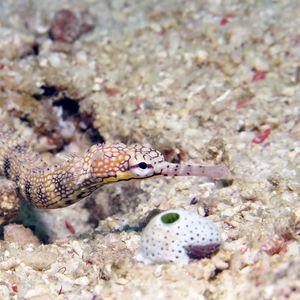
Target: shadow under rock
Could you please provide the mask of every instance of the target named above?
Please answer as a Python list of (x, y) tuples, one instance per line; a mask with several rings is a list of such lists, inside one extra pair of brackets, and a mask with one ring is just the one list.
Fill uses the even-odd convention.
[[(15, 223), (24, 225), (25, 227), (29, 228), (33, 231), (34, 235), (38, 237), (40, 241), (46, 244), (52, 243), (51, 242), (50, 237), (47, 226), (46, 225), (42, 220), (37, 210), (31, 206), (25, 201), (21, 201), (20, 210), (20, 211), (15, 221)], [(3, 238), (3, 232), (1, 232), (2, 236)]]

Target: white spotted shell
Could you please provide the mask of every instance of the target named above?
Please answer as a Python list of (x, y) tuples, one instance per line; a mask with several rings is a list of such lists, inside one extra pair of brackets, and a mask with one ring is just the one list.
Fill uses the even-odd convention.
[(142, 234), (140, 249), (136, 259), (147, 264), (152, 263), (159, 263), (176, 262), (182, 264), (187, 264), (192, 259), (198, 259), (210, 256), (217, 251), (222, 243), (222, 238), (220, 232), (212, 222), (208, 219), (200, 216), (193, 212), (181, 209), (172, 209), (159, 214), (153, 218), (145, 228)]

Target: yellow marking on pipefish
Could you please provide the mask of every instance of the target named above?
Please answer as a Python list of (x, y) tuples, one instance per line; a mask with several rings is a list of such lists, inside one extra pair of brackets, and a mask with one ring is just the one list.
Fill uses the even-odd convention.
[(134, 177), (131, 174), (127, 173), (120, 173), (116, 175), (118, 176), (116, 177), (111, 177), (105, 178), (103, 179), (103, 183), (109, 183), (116, 182), (122, 180), (126, 180)]

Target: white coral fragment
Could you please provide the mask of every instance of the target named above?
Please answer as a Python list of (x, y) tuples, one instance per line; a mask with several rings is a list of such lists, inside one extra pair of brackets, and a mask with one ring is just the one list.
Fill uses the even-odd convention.
[(141, 241), (139, 252), (136, 259), (147, 264), (152, 263), (161, 263), (176, 262), (180, 264), (187, 264), (192, 259), (198, 259), (210, 256), (217, 251), (222, 243), (222, 238), (220, 232), (212, 222), (208, 219), (200, 216), (196, 213), (181, 209), (172, 209), (159, 214), (152, 219), (143, 231)]

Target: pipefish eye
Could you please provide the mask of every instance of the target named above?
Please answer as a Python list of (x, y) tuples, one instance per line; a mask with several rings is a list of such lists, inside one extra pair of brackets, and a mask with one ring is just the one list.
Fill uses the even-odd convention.
[(147, 167), (148, 167), (146, 162), (140, 162), (138, 165), (139, 168), (142, 169), (147, 169)]
[(137, 176), (137, 178), (144, 178), (151, 177), (154, 173), (154, 169), (152, 165), (152, 164), (146, 162), (148, 161), (142, 161), (136, 162), (138, 161), (133, 161), (133, 164), (130, 165), (130, 172), (135, 176)]

